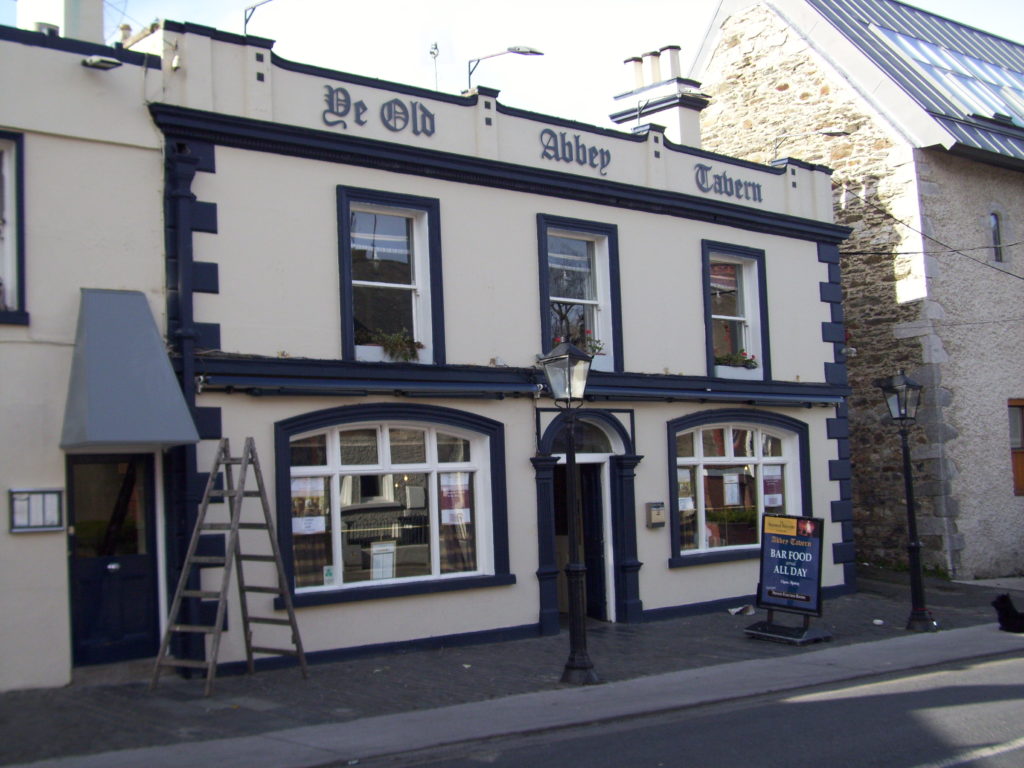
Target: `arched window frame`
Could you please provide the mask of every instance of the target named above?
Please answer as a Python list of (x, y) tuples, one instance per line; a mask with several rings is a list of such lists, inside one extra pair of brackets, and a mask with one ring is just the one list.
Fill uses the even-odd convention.
[[(288, 419), (275, 424), (275, 472), (277, 509), (283, 511), (277, 515), (277, 531), (289, 586), (296, 606), (318, 605), (515, 584), (515, 576), (509, 573), (509, 557), (505, 471), (504, 428), (501, 423), (477, 415), (442, 407), (382, 403), (328, 409)], [(474, 461), (480, 480), (475, 494), (479, 514), (488, 516), (477, 532), (478, 559), (477, 570), (471, 573), (437, 574), (417, 578), (362, 582), (340, 587), (296, 591), (294, 584), (294, 565), (291, 515), (283, 512), (291, 509), (291, 481), (290, 446), (293, 438), (358, 426), (386, 428), (396, 426), (433, 430), (468, 437), (476, 449), (484, 451), (479, 462)]]
[[(742, 428), (758, 430), (783, 440), (783, 459), (787, 466), (785, 477), (785, 514), (811, 516), (812, 506), (808, 427), (806, 423), (780, 414), (740, 409), (723, 409), (700, 412), (668, 422), (670, 538), (671, 542), (670, 568), (757, 558), (760, 550), (758, 544), (730, 547), (720, 547), (683, 550), (680, 533), (681, 521), (677, 489), (679, 458), (677, 454), (677, 435), (696, 429), (721, 428)], [(761, 502), (763, 480), (759, 470), (757, 474), (759, 514), (764, 511)], [(713, 461), (724, 465), (746, 459), (724, 457)], [(703, 466), (700, 462), (695, 461), (692, 465)], [(773, 459), (765, 463), (779, 463)], [(757, 525), (760, 531), (760, 514)]]

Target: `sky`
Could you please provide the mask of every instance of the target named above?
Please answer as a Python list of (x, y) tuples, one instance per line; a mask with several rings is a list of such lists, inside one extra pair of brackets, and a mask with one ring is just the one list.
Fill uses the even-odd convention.
[[(352, 0), (271, 0), (255, 8), (248, 23), (249, 34), (276, 40), (273, 50), (285, 59), (456, 94), (467, 88), (467, 62), (517, 46), (528, 46), (544, 52), (543, 56), (504, 55), (479, 62), (472, 84), (500, 89), (499, 100), (505, 105), (608, 127), (607, 114), (617, 109), (612, 96), (632, 89), (632, 73), (624, 60), (669, 45), (679, 45), (684, 76), (712, 18), (719, 0), (517, 0), (513, 3), (484, 0), (391, 0), (372, 2)], [(119, 39), (118, 27), (125, 22), (135, 30), (159, 18), (193, 22), (235, 33), (243, 33), (246, 9), (260, 0), (105, 0), (107, 42)], [(912, 5), (1024, 43), (1024, 2), (1017, 0), (916, 0)], [(15, 0), (0, 0), (0, 24), (15, 26)], [(436, 59), (429, 53), (436, 43)]]

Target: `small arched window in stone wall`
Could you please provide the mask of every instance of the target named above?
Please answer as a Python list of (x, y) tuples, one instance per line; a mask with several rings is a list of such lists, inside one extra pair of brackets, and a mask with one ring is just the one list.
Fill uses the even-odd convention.
[(991, 236), (993, 252), (993, 260), (997, 262), (1004, 262), (1003, 251), (1003, 243), (1000, 217), (998, 213), (992, 212), (989, 216), (989, 227)]

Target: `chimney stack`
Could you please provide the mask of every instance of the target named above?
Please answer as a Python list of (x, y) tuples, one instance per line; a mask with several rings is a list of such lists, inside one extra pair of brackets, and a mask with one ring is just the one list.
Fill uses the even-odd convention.
[(92, 43), (104, 44), (103, 13), (104, 0), (17, 0), (16, 24), (19, 28), (31, 31), (48, 31), (56, 28), (60, 36)]
[(632, 71), (633, 89), (615, 97), (618, 111), (611, 115), (612, 121), (621, 125), (629, 123), (642, 126), (649, 121), (664, 126), (666, 138), (671, 142), (699, 148), (701, 143), (700, 137), (699, 114), (708, 105), (708, 97), (700, 92), (700, 83), (681, 77), (680, 46), (670, 45), (623, 61)]

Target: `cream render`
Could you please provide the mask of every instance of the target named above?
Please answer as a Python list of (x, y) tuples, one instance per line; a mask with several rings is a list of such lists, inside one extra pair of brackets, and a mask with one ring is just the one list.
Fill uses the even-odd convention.
[[(200, 443), (141, 452), (153, 468), (154, 588), (162, 630), (186, 535), (220, 436), (229, 437), (235, 452), (252, 435), (275, 512), (288, 494), (288, 433), (280, 431), (299, 418), (324, 418), (308, 430), (332, 428), (330, 419), (368, 413), (352, 423), (441, 424), (454, 414), (486, 436), (493, 453), (478, 458), (495, 497), (477, 497), (479, 572), (313, 592), (296, 590), (303, 643), (313, 658), (337, 658), (352, 650), (473, 635), (483, 640), (558, 630), (555, 583), (565, 536), (555, 533), (557, 456), (544, 453), (561, 425), (535, 364), (543, 349), (547, 298), (539, 294), (538, 216), (611, 228), (608, 262), (595, 279), (618, 281), (607, 324), (609, 369), (592, 373), (583, 418), (605, 434), (613, 452), (580, 457), (599, 479), (592, 511), (605, 535), (599, 574), (608, 621), (637, 621), (720, 607), (719, 602), (751, 598), (759, 576), (754, 542), (689, 557), (672, 548), (679, 517), (669, 423), (750, 424), (782, 434), (798, 450), (786, 455), (786, 513), (825, 519), (822, 584), (829, 596), (852, 588), (847, 525), (843, 385), (836, 372), (835, 304), (822, 295), (837, 282), (830, 254), (846, 232), (832, 223), (829, 169), (800, 162), (777, 169), (667, 142), (659, 126), (632, 135), (505, 108), (489, 88), (457, 97), (304, 67), (274, 58), (269, 42), (166, 21), (130, 50), (102, 49), (124, 64), (104, 72), (81, 66), (87, 48), (64, 38), (48, 48), (36, 33), (0, 28), (0, 89), (19, 95), (0, 106), (0, 132), (22, 137), (27, 324), (0, 324), (0, 365), (13, 374), (0, 415), (0, 433), (9, 435), (0, 464), (0, 488), (64, 488), (64, 523), (77, 520), (68, 483), (74, 466), (91, 458), (59, 450), (81, 288), (138, 291), (146, 297), (199, 428)], [(348, 244), (339, 241), (338, 187), (436, 201), (441, 295), (432, 362), (366, 364), (348, 356), (339, 265)], [(4, 584), (0, 690), (65, 685), (74, 675), (83, 639), (75, 623), (73, 531), (13, 533), (0, 531), (0, 563)], [(712, 242), (763, 258), (767, 346), (759, 380), (738, 380), (710, 371), (701, 250)], [(380, 108), (395, 99), (433, 131), (388, 130)], [(245, 658), (236, 599), (218, 660), (231, 665)], [(643, 506), (660, 500), (671, 510), (666, 528), (646, 528)], [(252, 580), (273, 580), (269, 567), (255, 567)], [(207, 568), (200, 583), (211, 588), (219, 574)], [(291, 543), (288, 519), (273, 534)], [(352, 104), (343, 110), (337, 88), (345, 88)], [(271, 596), (257, 610), (275, 615)]]

